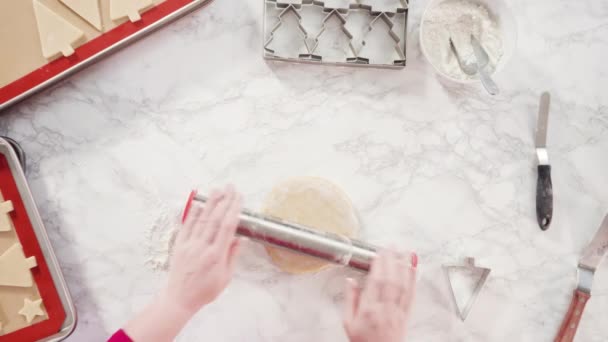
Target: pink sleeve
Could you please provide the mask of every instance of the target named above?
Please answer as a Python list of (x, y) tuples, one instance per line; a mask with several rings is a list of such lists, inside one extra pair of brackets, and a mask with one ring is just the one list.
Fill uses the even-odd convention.
[(109, 338), (108, 342), (133, 342), (131, 338), (121, 329), (120, 329)]

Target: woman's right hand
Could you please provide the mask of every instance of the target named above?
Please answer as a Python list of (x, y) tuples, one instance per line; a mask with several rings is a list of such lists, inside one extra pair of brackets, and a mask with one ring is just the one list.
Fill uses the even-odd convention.
[(405, 255), (398, 253), (384, 250), (379, 252), (373, 263), (363, 289), (352, 279), (348, 279), (346, 294), (346, 302), (344, 322), (344, 327), (351, 342), (402, 342), (406, 333), (407, 323), (415, 294), (417, 257), (415, 254)]
[(239, 240), (235, 235), (239, 221), (239, 217), (242, 207), (242, 199), (232, 186), (228, 186), (224, 191), (213, 191), (204, 208), (198, 204), (194, 203), (187, 214), (185, 221), (177, 236), (170, 262), (168, 284), (165, 295), (182, 310), (186, 311), (189, 315), (193, 315), (203, 306), (214, 300), (227, 286), (233, 275), (239, 246)]
[(131, 340), (151, 342), (160, 341), (173, 341), (180, 331), (198, 310), (215, 299), (229, 283), (233, 275), (240, 241), (235, 236), (241, 210), (241, 197), (231, 186), (222, 191), (214, 191), (204, 207), (194, 204), (186, 215), (186, 219), (177, 236), (170, 261), (170, 267), (167, 286), (157, 299), (124, 327), (124, 332)]

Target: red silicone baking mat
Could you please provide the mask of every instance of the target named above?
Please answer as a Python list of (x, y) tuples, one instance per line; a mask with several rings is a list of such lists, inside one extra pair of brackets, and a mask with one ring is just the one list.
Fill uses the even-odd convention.
[[(5, 85), (0, 88), (0, 110), (5, 108), (51, 85), (103, 57), (159, 28), (164, 25), (210, 2), (210, 0), (166, 0), (141, 13), (141, 20), (133, 22), (127, 21), (76, 48), (74, 54), (68, 57), (60, 57), (39, 68), (34, 70), (17, 79)], [(32, 1), (30, 0), (17, 0), (21, 1)]]
[(43, 302), (44, 307), (49, 319), (41, 321), (30, 326), (4, 335), (0, 335), (0, 342), (17, 341), (35, 341), (56, 334), (60, 329), (66, 318), (66, 314), (63, 307), (58, 293), (42, 251), (18, 189), (7, 160), (5, 156), (0, 154), (0, 187), (5, 200), (12, 201), (14, 209), (10, 214), (17, 235), (25, 253), (26, 257), (35, 256), (38, 266), (31, 269), (32, 274)]

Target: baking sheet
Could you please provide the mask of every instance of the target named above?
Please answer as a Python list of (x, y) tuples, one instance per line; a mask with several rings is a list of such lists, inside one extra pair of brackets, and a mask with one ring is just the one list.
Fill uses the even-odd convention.
[(0, 56), (0, 111), (53, 84), (98, 60), (108, 55), (182, 16), (212, 1), (210, 0), (154, 0), (155, 5), (141, 14), (141, 20), (132, 23), (126, 18), (119, 21), (112, 22), (109, 16), (110, 0), (100, 0), (101, 9), (104, 26), (103, 33), (99, 32), (92, 26), (57, 0), (39, 0), (84, 32), (85, 38), (80, 46), (76, 47), (74, 54), (68, 57), (61, 56), (53, 60), (46, 60), (42, 55), (32, 0), (0, 0), (0, 41), (2, 52)]
[[(27, 323), (24, 317), (18, 313), (24, 305), (24, 299), (27, 298), (31, 300), (40, 299), (40, 294), (38, 290), (38, 286), (35, 284), (31, 287), (0, 286), (0, 322), (2, 322), (2, 328), (0, 331), (0, 336), (31, 325), (47, 319), (46, 310), (43, 305), (41, 307), (46, 315), (35, 317), (32, 323)], [(19, 242), (14, 226), (11, 221), (12, 230), (7, 232), (0, 232), (0, 255), (2, 254), (14, 244)], [(0, 188), (0, 203), (5, 200)]]
[(14, 209), (11, 213), (13, 224), (16, 233), (27, 257), (34, 256), (38, 265), (30, 270), (49, 319), (41, 319), (29, 326), (0, 336), (0, 342), (17, 341), (57, 341), (69, 335), (74, 329), (76, 322), (76, 313), (60, 269), (46, 233), (17, 157), (8, 142), (0, 138), (0, 187), (3, 191), (4, 198), (12, 200)]
[[(0, 56), (0, 88), (58, 58), (48, 59), (43, 58), (37, 24), (33, 6), (33, 0), (0, 0), (0, 45), (2, 49)], [(107, 32), (128, 20), (127, 18), (116, 21), (110, 20), (110, 0), (100, 0), (100, 7), (102, 15), (103, 32), (100, 32), (77, 14), (64, 5), (58, 0), (35, 0), (41, 2), (53, 11), (84, 32), (86, 38), (80, 42), (79, 46)], [(156, 5), (166, 0), (155, 0)]]

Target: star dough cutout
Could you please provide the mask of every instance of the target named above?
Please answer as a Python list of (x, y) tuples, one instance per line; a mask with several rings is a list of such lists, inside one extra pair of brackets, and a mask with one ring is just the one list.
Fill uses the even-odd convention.
[(42, 303), (42, 299), (39, 299), (32, 301), (25, 297), (24, 301), (24, 305), (22, 309), (18, 313), (25, 317), (28, 324), (32, 322), (33, 319), (37, 316), (44, 316), (44, 313), (40, 306)]

